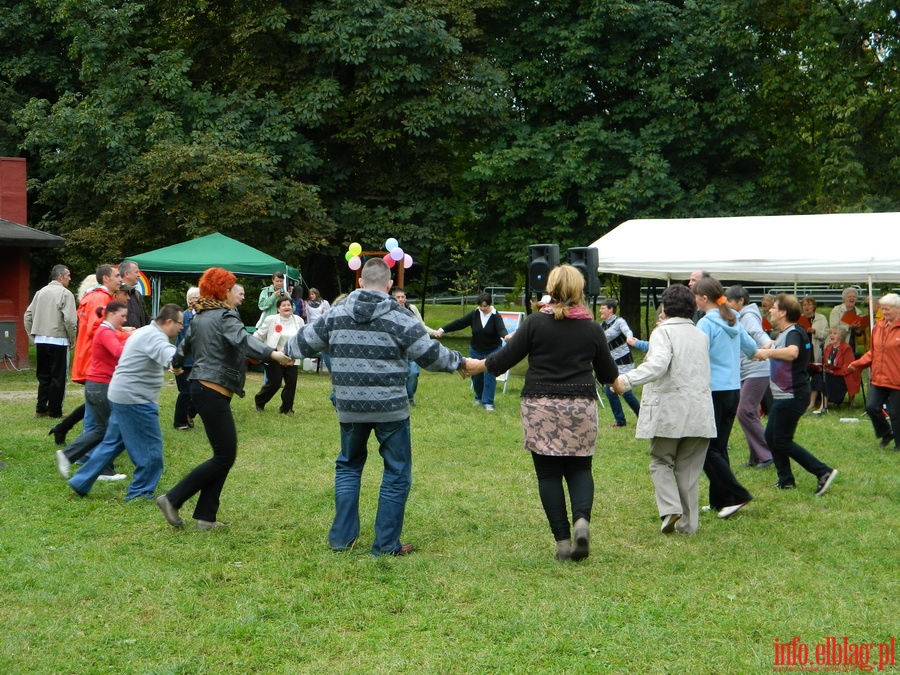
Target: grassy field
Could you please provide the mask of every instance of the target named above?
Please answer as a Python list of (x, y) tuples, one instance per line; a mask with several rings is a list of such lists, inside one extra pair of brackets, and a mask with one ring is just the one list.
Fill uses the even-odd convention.
[[(213, 532), (171, 529), (152, 502), (123, 502), (125, 484), (98, 484), (85, 499), (76, 498), (55, 470), (49, 420), (34, 419), (34, 372), (0, 373), (0, 458), (8, 464), (0, 473), (0, 673), (564, 673), (764, 673), (774, 668), (774, 642), (799, 638), (811, 647), (831, 636), (859, 643), (884, 643), (897, 636), (898, 469), (900, 453), (879, 448), (866, 419), (855, 425), (838, 421), (860, 410), (803, 419), (797, 439), (841, 471), (829, 494), (816, 499), (814, 478), (798, 469), (798, 490), (784, 493), (774, 489), (774, 472), (740, 468), (747, 448), (739, 428), (731, 438), (736, 473), (757, 499), (728, 522), (705, 512), (696, 537), (661, 536), (648, 473), (647, 442), (634, 440), (632, 415), (626, 429), (610, 429), (611, 413), (603, 408), (595, 468), (596, 491), (591, 556), (583, 563), (559, 563), (537, 494), (531, 461), (521, 448), (516, 379), (493, 415), (472, 407), (468, 383), (455, 376), (423, 373), (412, 419), (414, 480), (403, 537), (419, 549), (410, 557), (373, 559), (369, 554), (380, 470), (377, 453), (364, 474), (362, 539), (351, 553), (333, 554), (325, 541), (333, 510), (333, 463), (339, 439), (326, 376), (301, 375), (294, 418), (255, 411), (250, 397), (233, 402), (240, 440), (238, 459), (223, 494), (220, 516), (234, 527)], [(175, 385), (168, 379), (160, 401), (166, 460), (161, 492), (210, 454), (201, 423), (191, 432), (176, 432), (171, 424)], [(249, 396), (259, 389), (262, 377), (253, 373), (247, 384)], [(81, 389), (73, 385), (65, 409), (80, 402)], [(123, 455), (118, 467), (131, 475), (131, 465)], [(429, 312), (429, 323), (439, 326), (438, 313)]]

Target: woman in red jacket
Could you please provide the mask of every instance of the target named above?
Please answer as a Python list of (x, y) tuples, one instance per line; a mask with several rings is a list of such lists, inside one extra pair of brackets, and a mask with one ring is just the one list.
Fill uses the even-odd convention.
[(860, 391), (861, 383), (859, 373), (851, 372), (847, 368), (854, 359), (854, 355), (850, 346), (846, 341), (849, 331), (847, 325), (841, 324), (829, 329), (827, 342), (823, 352), (823, 365), (826, 403), (819, 411), (813, 411), (813, 414), (826, 413), (829, 406), (833, 406), (842, 402), (845, 396), (849, 397), (849, 402), (851, 406), (854, 396)]
[[(900, 439), (896, 438), (892, 426), (900, 424), (900, 296), (892, 292), (880, 298), (879, 303), (884, 319), (876, 324), (873, 329), (870, 350), (848, 366), (848, 371), (853, 372), (871, 367), (869, 394), (866, 411), (872, 421), (876, 437), (881, 438), (881, 447), (888, 447), (893, 440), (895, 449), (900, 449)], [(890, 422), (885, 418), (883, 410), (886, 402)]]
[[(103, 440), (111, 413), (107, 395), (110, 381), (124, 347), (124, 339), (128, 335), (121, 332), (127, 318), (127, 305), (113, 300), (105, 307), (96, 307), (95, 316), (102, 321), (97, 327), (92, 342), (90, 363), (85, 374), (85, 404), (90, 410), (93, 424), (65, 449), (56, 451), (57, 468), (62, 476), (68, 480), (71, 463), (84, 456)], [(103, 473), (97, 480), (123, 480), (127, 477), (111, 470)]]

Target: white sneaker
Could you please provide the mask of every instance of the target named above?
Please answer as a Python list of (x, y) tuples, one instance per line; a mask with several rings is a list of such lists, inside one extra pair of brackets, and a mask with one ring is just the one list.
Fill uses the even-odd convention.
[(749, 503), (749, 501), (743, 503), (735, 505), (728, 506), (723, 508), (718, 512), (717, 517), (720, 519), (724, 519), (728, 518), (734, 514)]
[(55, 454), (58, 471), (64, 479), (68, 479), (70, 476), (70, 470), (71, 464), (70, 462), (62, 450), (57, 450)]
[(675, 531), (677, 522), (681, 519), (682, 514), (669, 514), (663, 518), (660, 530), (662, 534), (669, 534)]
[(493, 412), (495, 409), (494, 405), (490, 404), (485, 404), (484, 407), (485, 410), (489, 412)]
[(121, 481), (127, 479), (127, 474), (116, 473), (111, 475), (109, 474), (102, 474), (96, 478), (97, 481), (108, 482), (112, 482)]

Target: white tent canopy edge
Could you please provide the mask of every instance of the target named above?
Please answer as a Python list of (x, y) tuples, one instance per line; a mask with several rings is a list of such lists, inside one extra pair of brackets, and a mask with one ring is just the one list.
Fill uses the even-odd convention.
[(627, 220), (590, 245), (599, 250), (599, 273), (684, 282), (693, 270), (702, 269), (721, 279), (766, 282), (806, 282), (845, 283), (867, 281), (871, 283), (900, 282), (900, 212), (878, 213)]

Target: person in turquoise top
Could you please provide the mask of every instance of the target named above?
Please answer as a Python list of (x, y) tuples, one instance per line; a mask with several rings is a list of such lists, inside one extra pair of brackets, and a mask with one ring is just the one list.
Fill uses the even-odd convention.
[(742, 351), (748, 358), (754, 357), (758, 346), (738, 321), (736, 315), (727, 304), (722, 284), (711, 276), (697, 280), (692, 289), (699, 310), (705, 313), (696, 326), (708, 337), (711, 375), (711, 387), (717, 435), (710, 443), (703, 469), (709, 480), (710, 508), (717, 510), (719, 518), (728, 518), (752, 500), (752, 495), (738, 482), (731, 469), (728, 454), (728, 442), (736, 415), (740, 396), (740, 355)]

